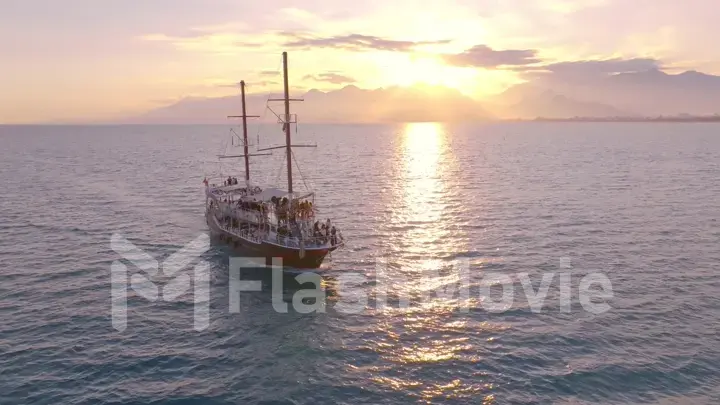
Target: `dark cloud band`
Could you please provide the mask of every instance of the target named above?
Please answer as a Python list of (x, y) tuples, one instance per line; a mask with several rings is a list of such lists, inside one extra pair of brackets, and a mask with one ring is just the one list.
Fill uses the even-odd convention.
[(386, 39), (378, 37), (359, 34), (350, 34), (346, 35), (329, 37), (308, 37), (300, 35), (292, 35), (290, 40), (284, 43), (284, 46), (295, 48), (332, 48), (350, 50), (368, 50), (401, 51), (403, 52), (410, 51), (419, 46), (428, 45), (446, 44), (450, 42), (449, 40), (427, 41), (407, 41)]

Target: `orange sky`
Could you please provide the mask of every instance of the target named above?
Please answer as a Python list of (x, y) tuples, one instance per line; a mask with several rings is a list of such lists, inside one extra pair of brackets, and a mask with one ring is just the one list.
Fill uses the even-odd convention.
[[(280, 0), (253, 3), (224, 0), (210, 2), (199, 0), (128, 0), (111, 4), (91, 0), (37, 1), (5, 0), (0, 18), (0, 45), (3, 55), (0, 72), (0, 123), (63, 122), (108, 119), (134, 114), (190, 96), (210, 97), (237, 93), (232, 84), (244, 78), (255, 92), (277, 89), (280, 54), (285, 49), (291, 54), (291, 82), (296, 91), (312, 88), (334, 89), (351, 83), (364, 88), (423, 83), (446, 85), (475, 98), (484, 98), (522, 80), (514, 67), (527, 65), (532, 58), (540, 64), (562, 61), (644, 57), (660, 60), (664, 66), (720, 73), (720, 49), (713, 44), (720, 33), (713, 16), (720, 15), (720, 3), (709, 0), (636, 0), (574, 0), (380, 1), (312, 0), (302, 3)], [(477, 46), (491, 49), (473, 55), (472, 64), (451, 58)]]

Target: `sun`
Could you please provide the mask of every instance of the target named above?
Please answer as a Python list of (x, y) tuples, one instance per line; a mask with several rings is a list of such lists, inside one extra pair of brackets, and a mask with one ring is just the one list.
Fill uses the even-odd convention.
[(393, 56), (381, 62), (382, 74), (386, 85), (407, 87), (420, 85), (439, 86), (455, 89), (469, 96), (474, 95), (477, 82), (478, 71), (474, 69), (464, 68), (445, 65), (440, 57), (432, 55), (423, 55), (408, 53)]

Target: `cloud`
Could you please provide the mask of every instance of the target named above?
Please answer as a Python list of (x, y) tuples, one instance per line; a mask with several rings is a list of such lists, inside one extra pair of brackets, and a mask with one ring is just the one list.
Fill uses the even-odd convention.
[(162, 43), (166, 43), (179, 50), (203, 53), (208, 54), (225, 54), (229, 55), (236, 52), (240, 49), (255, 49), (265, 47), (266, 43), (260, 38), (253, 42), (245, 40), (248, 35), (237, 33), (193, 33), (195, 32), (176, 36), (171, 36), (164, 34), (152, 34), (140, 36), (139, 40)]
[(229, 23), (212, 25), (200, 26), (188, 28), (172, 30), (172, 33), (153, 33), (139, 36), (140, 40), (163, 42), (173, 42), (182, 40), (203, 39), (221, 35), (234, 35), (240, 37), (252, 33), (252, 27), (245, 23), (239, 21), (234, 23)]
[(259, 72), (260, 77), (261, 76), (270, 77), (279, 76), (280, 74), (280, 72), (279, 71), (271, 70), (263, 70)]
[(620, 58), (577, 60), (554, 62), (547, 61), (540, 57), (537, 50), (533, 49), (496, 50), (486, 45), (477, 45), (459, 54), (446, 55), (442, 57), (447, 64), (464, 67), (474, 67), (490, 69), (500, 69), (531, 74), (554, 74), (562, 76), (600, 76), (620, 73), (639, 72), (663, 69), (663, 64), (659, 59), (638, 57), (634, 58)]
[(354, 83), (357, 81), (350, 77), (330, 72), (326, 72), (315, 75), (306, 75), (302, 80), (311, 80), (319, 82), (325, 82), (335, 84), (339, 84)]
[(261, 48), (265, 46), (266, 46), (266, 44), (258, 42), (234, 41), (233, 45), (239, 48)]
[(605, 79), (617, 74), (630, 73), (640, 73), (654, 71), (663, 72), (664, 64), (659, 60), (651, 58), (639, 58), (617, 58), (590, 60), (579, 60), (548, 63), (538, 66), (513, 67), (512, 70), (520, 74), (522, 78), (540, 86), (588, 85), (594, 83), (600, 83)]
[(563, 14), (571, 14), (581, 10), (605, 6), (609, 4), (609, 0), (536, 0), (536, 6), (541, 9)]
[(299, 34), (282, 33), (283, 35), (293, 38), (284, 43), (284, 46), (298, 48), (332, 48), (359, 51), (366, 50), (398, 51), (403, 52), (410, 51), (420, 46), (429, 45), (447, 44), (451, 40), (423, 41), (408, 41), (387, 39), (378, 37), (359, 34), (355, 34), (327, 37), (310, 37)]
[(450, 40), (415, 41), (397, 40), (368, 35), (358, 34), (339, 35), (327, 37), (318, 37), (311, 32), (299, 30), (294, 31), (272, 30), (267, 30), (250, 35), (242, 32), (224, 31), (213, 32), (209, 31), (213, 26), (195, 28), (173, 35), (158, 33), (143, 35), (138, 38), (144, 41), (167, 43), (172, 45), (179, 49), (199, 51), (210, 53), (217, 49), (227, 53), (233, 49), (242, 48), (250, 49), (268, 47), (307, 49), (329, 48), (356, 51), (375, 50), (401, 52), (408, 52), (424, 46), (449, 44)]
[(246, 22), (234, 21), (235, 22), (230, 22), (219, 24), (200, 26), (195, 27), (190, 30), (192, 31), (202, 33), (230, 32), (250, 32), (254, 27)]
[(183, 35), (173, 36), (169, 36), (165, 34), (146, 34), (148, 35), (143, 35), (138, 38), (145, 41), (164, 42), (169, 42), (174, 41), (188, 37), (194, 37), (197, 35), (181, 36)]
[(598, 60), (585, 60), (560, 62), (542, 66), (541, 69), (548, 72), (559, 74), (600, 75), (605, 75), (621, 73), (636, 72), (659, 69), (662, 69), (662, 64), (659, 60), (651, 58), (632, 58), (628, 59), (618, 58)]
[[(246, 82), (246, 88), (259, 87), (266, 87), (279, 85), (278, 81), (267, 80), (262, 81), (258, 81)], [(226, 87), (235, 88), (240, 88), (240, 82), (234, 82), (236, 83), (223, 84), (219, 84), (218, 87), (228, 88)]]
[(537, 56), (537, 51), (532, 49), (514, 50), (495, 50), (486, 45), (477, 45), (461, 53), (452, 55), (447, 55), (443, 57), (446, 63), (457, 66), (465, 67), (498, 68), (510, 66), (523, 66), (536, 64), (542, 62)]
[(606, 77), (616, 74), (642, 72), (654, 70), (662, 70), (663, 66), (662, 62), (656, 59), (650, 58), (613, 58), (609, 59), (566, 61), (546, 64), (538, 66), (525, 66), (513, 67), (512, 70), (519, 72), (528, 80), (533, 80), (538, 79), (565, 82), (583, 81)]

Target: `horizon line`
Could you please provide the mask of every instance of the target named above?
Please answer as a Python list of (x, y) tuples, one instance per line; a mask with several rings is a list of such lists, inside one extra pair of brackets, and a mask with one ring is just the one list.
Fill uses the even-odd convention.
[[(589, 117), (546, 117), (524, 118), (495, 118), (453, 121), (435, 121), (431, 120), (423, 121), (381, 121), (371, 122), (335, 121), (308, 121), (304, 125), (395, 125), (419, 123), (464, 124), (499, 123), (555, 122), (606, 123), (654, 122), (673, 123), (690, 123), (694, 122), (707, 123), (720, 123), (720, 113), (701, 115), (687, 115), (683, 114), (663, 116), (611, 116)], [(195, 122), (178, 123), (174, 122), (84, 122), (42, 122), (38, 123), (0, 123), (1, 127), (42, 126), (152, 126), (228, 126), (233, 127), (238, 125), (230, 125), (225, 123)], [(276, 123), (265, 122), (259, 125), (280, 125)]]

